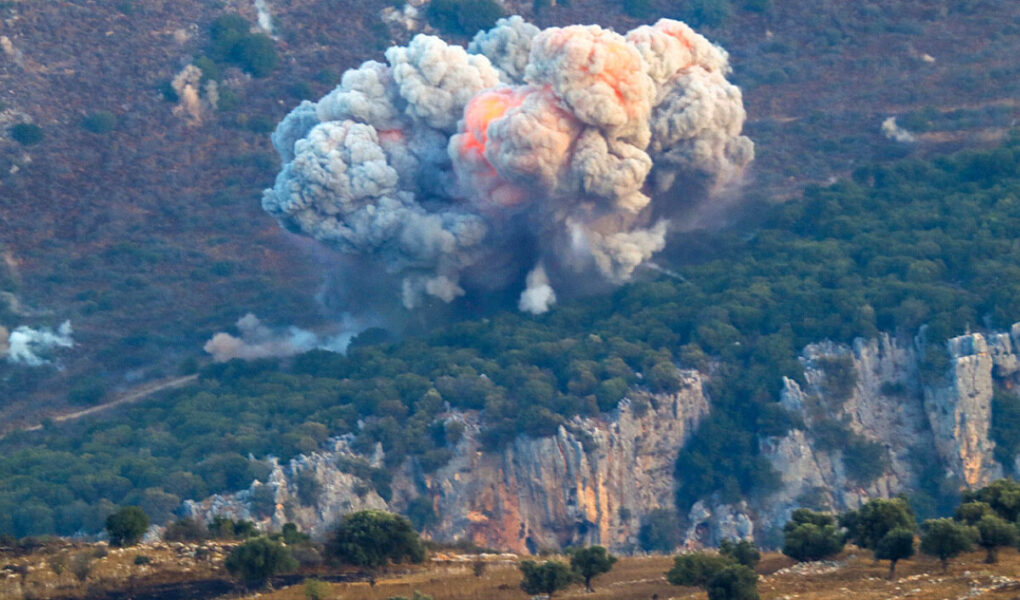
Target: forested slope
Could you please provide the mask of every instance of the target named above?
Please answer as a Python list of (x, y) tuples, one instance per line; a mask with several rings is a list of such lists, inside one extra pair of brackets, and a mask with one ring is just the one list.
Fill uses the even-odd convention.
[[(1020, 136), (1015, 135), (999, 149), (856, 170), (852, 179), (806, 190), (802, 198), (769, 210), (759, 225), (738, 233), (679, 235), (664, 262), (673, 272), (619, 289), (615, 293), (566, 304), (538, 318), (508, 312), (443, 328), (428, 336), (370, 346), (366, 336), (345, 356), (316, 351), (286, 363), (237, 361), (207, 368), (197, 385), (130, 408), (112, 419), (9, 435), (0, 442), (0, 532), (20, 535), (93, 531), (113, 505), (138, 503), (158, 520), (166, 520), (182, 499), (238, 488), (267, 473), (261, 459), (312, 451), (330, 436), (350, 433), (365, 453), (381, 442), (390, 468), (411, 455), (427, 471), (445, 463), (461, 431), (443, 423), (445, 408), (481, 411), (487, 443), (495, 448), (521, 434), (547, 436), (571, 416), (611, 410), (632, 385), (665, 392), (678, 384), (675, 364), (709, 373), (712, 412), (677, 461), (687, 474), (678, 499), (681, 508), (715, 490), (731, 496), (767, 493), (775, 477), (757, 453), (757, 436), (780, 434), (792, 421), (776, 403), (782, 375), (801, 378), (797, 353), (805, 344), (824, 339), (843, 341), (884, 331), (914, 335), (921, 327), (931, 344), (969, 329), (1004, 327), (1020, 319), (1020, 152)], [(352, 463), (358, 469), (385, 495), (387, 472)], [(945, 355), (932, 351), (925, 376), (938, 377), (945, 368)]]

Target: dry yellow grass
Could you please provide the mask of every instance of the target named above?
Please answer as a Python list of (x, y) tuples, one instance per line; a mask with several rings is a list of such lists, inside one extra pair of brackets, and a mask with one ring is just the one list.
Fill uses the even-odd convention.
[[(947, 600), (980, 599), (995, 600), (1020, 599), (1020, 556), (1015, 550), (1003, 550), (998, 565), (983, 564), (984, 553), (972, 553), (956, 559), (945, 574), (937, 560), (924, 557), (899, 562), (896, 581), (887, 580), (888, 562), (875, 563), (868, 551), (847, 551), (832, 566), (822, 563), (798, 565), (778, 554), (767, 554), (760, 566), (759, 590), (762, 600)], [(482, 578), (474, 577), (470, 564), (458, 565), (438, 565), (403, 575), (380, 579), (374, 590), (365, 583), (329, 584), (327, 598), (339, 600), (382, 600), (394, 596), (411, 596), (415, 590), (431, 595), (437, 600), (524, 600), (529, 597), (519, 589), (520, 575), (515, 564), (490, 565)], [(668, 585), (663, 575), (673, 562), (670, 557), (621, 558), (611, 573), (595, 579), (596, 592), (590, 595), (579, 585), (557, 594), (555, 598), (603, 600), (650, 600), (656, 593), (660, 600), (705, 600), (705, 591)], [(289, 588), (261, 594), (260, 598), (270, 600), (305, 600), (304, 585), (296, 585)]]
[[(759, 566), (759, 589), (762, 600), (971, 600), (1020, 600), (1020, 555), (1014, 550), (1002, 550), (999, 565), (984, 565), (982, 553), (971, 553), (953, 561), (945, 574), (936, 560), (922, 556), (899, 564), (897, 581), (887, 580), (888, 562), (874, 563), (868, 551), (848, 550), (835, 562), (798, 564), (779, 554), (767, 554)], [(521, 577), (515, 561), (489, 563), (481, 578), (474, 575), (471, 561), (432, 563), (427, 566), (381, 576), (373, 589), (366, 583), (327, 583), (327, 598), (335, 600), (382, 600), (395, 596), (411, 597), (415, 590), (433, 596), (435, 600), (524, 600), (528, 597), (519, 587)], [(230, 548), (218, 547), (212, 556), (195, 558), (193, 546), (160, 545), (109, 551), (108, 555), (95, 561), (87, 583), (91, 589), (128, 589), (132, 586), (225, 577), (221, 559)], [(660, 600), (706, 600), (705, 591), (668, 585), (663, 575), (672, 564), (672, 557), (623, 557), (611, 572), (595, 579), (595, 593), (589, 594), (579, 584), (557, 594), (556, 598), (602, 600), (648, 600), (657, 595)], [(0, 556), (0, 565), (24, 566), (24, 586), (34, 598), (76, 598), (84, 596), (84, 587), (76, 581), (68, 564), (57, 577), (51, 566), (54, 557), (95, 551), (95, 546), (68, 546), (17, 558)], [(21, 573), (0, 570), (0, 599), (22, 600)], [(263, 600), (305, 600), (305, 585), (301, 584), (258, 594)], [(137, 554), (152, 558), (150, 565), (134, 565)]]

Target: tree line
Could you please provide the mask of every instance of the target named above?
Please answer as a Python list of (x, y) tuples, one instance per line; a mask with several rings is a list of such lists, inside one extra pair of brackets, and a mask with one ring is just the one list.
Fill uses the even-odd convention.
[[(448, 409), (477, 413), (482, 425), (481, 440), (488, 449), (499, 449), (519, 435), (549, 436), (575, 416), (596, 416), (613, 411), (631, 389), (670, 394), (681, 384), (677, 366), (713, 373), (706, 386), (712, 409), (677, 458), (677, 508), (684, 515), (696, 500), (716, 493), (723, 501), (765, 496), (779, 484), (776, 474), (759, 452), (761, 438), (783, 434), (799, 422), (777, 403), (783, 375), (803, 382), (798, 353), (806, 344), (824, 339), (847, 342), (883, 331), (913, 336), (923, 324), (929, 348), (923, 375), (929, 383), (942, 376), (949, 361), (939, 348), (945, 339), (979, 325), (1001, 329), (1020, 319), (1020, 246), (1014, 242), (1020, 222), (1020, 136), (1012, 136), (998, 149), (858, 169), (852, 177), (827, 187), (810, 187), (801, 198), (763, 211), (760, 222), (724, 232), (687, 234), (670, 245), (661, 259), (677, 276), (653, 276), (609, 293), (562, 304), (541, 317), (508, 312), (460, 322), (394, 341), (374, 330), (363, 333), (345, 356), (317, 350), (288, 361), (233, 361), (204, 368), (198, 383), (100, 420), (49, 426), (38, 432), (12, 434), (0, 440), (0, 533), (24, 535), (92, 533), (117, 506), (138, 505), (157, 523), (171, 522), (181, 501), (244, 488), (268, 475), (267, 458), (284, 459), (319, 449), (331, 436), (351, 435), (356, 449), (367, 454), (380, 444), (386, 453), (383, 470), (369, 473), (367, 484), (387, 498), (388, 470), (408, 460), (425, 474), (447, 463), (464, 434), (463, 426), (449, 419)], [(1014, 393), (1000, 389), (993, 407), (993, 435), (1007, 449), (1020, 445), (1010, 424), (1020, 412)], [(883, 449), (851, 443), (869, 463), (881, 463)], [(864, 467), (857, 476), (865, 485), (877, 470)], [(937, 479), (923, 494), (941, 495)], [(927, 505), (945, 504), (945, 498), (928, 498)], [(1012, 469), (1005, 449), (998, 457)]]

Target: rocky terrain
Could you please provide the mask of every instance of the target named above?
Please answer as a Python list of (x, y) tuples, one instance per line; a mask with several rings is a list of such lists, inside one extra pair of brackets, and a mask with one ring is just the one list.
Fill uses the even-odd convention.
[[(217, 515), (254, 519), (271, 530), (290, 520), (319, 536), (344, 513), (365, 508), (386, 508), (404, 513), (417, 498), (425, 498), (437, 517), (422, 524), (432, 538), (448, 542), (464, 538), (482, 546), (528, 552), (577, 544), (603, 544), (617, 551), (634, 551), (643, 519), (657, 509), (672, 507), (675, 488), (684, 485), (684, 473), (674, 473), (673, 461), (699, 419), (709, 411), (700, 373), (686, 371), (682, 389), (672, 396), (635, 392), (605, 419), (576, 419), (552, 438), (534, 439), (522, 436), (504, 450), (489, 453), (479, 446), (471, 415), (451, 414), (448, 418), (465, 422), (465, 434), (449, 464), (428, 475), (408, 461), (393, 475), (391, 498), (384, 500), (366, 479), (343, 470), (352, 455), (347, 439), (335, 440), (331, 451), (302, 456), (275, 468), (267, 484), (256, 482), (250, 490), (186, 505), (192, 515), (208, 518)], [(1018, 372), (1019, 323), (1008, 333), (971, 333), (947, 341), (948, 370), (929, 376), (924, 373), (925, 348), (913, 340), (889, 337), (859, 341), (852, 347), (820, 342), (804, 349), (805, 385), (786, 380), (781, 404), (803, 422), (783, 437), (763, 440), (761, 450), (781, 477), (780, 489), (770, 496), (729, 504), (717, 498), (696, 502), (687, 516), (686, 546), (715, 545), (724, 538), (753, 538), (771, 546), (780, 542), (778, 531), (794, 509), (803, 506), (835, 511), (857, 508), (867, 499), (928, 491), (934, 485), (954, 489), (982, 487), (1005, 473), (994, 457), (995, 443), (990, 436), (992, 398), (996, 389), (1011, 386)], [(870, 444), (877, 449), (866, 482), (850, 463), (849, 444)], [(300, 494), (299, 483), (311, 475), (321, 491), (311, 499)], [(275, 509), (261, 516), (253, 499), (271, 493)]]

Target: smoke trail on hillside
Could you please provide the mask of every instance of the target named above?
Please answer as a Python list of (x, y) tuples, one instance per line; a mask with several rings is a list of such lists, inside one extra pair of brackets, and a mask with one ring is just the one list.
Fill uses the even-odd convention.
[(251, 360), (265, 358), (280, 358), (293, 356), (316, 349), (324, 349), (336, 352), (344, 352), (357, 330), (357, 327), (344, 327), (348, 331), (332, 337), (322, 337), (312, 332), (292, 326), (284, 329), (274, 329), (265, 325), (253, 313), (248, 313), (239, 319), (236, 324), (240, 337), (223, 332), (217, 333), (204, 345), (204, 350), (211, 355), (216, 362), (223, 362), (233, 359)]
[(59, 348), (70, 348), (74, 346), (70, 321), (64, 321), (55, 332), (49, 328), (34, 329), (26, 326), (21, 326), (9, 332), (6, 328), (0, 326), (0, 355), (12, 364), (30, 366), (40, 366), (49, 362), (46, 356)]
[[(739, 89), (725, 79), (730, 70), (726, 52), (681, 22), (664, 19), (621, 35), (595, 25), (540, 29), (514, 16), (477, 35), (466, 49), (427, 35), (417, 35), (407, 46), (388, 49), (385, 63), (371, 61), (345, 73), (339, 86), (317, 102), (304, 101), (282, 120), (271, 137), (283, 164), (274, 186), (264, 192), (262, 206), (290, 230), (312, 237), (364, 263), (348, 281), (350, 288), (386, 289), (408, 309), (516, 288), (519, 309), (540, 314), (561, 296), (628, 281), (637, 267), (663, 248), (671, 220), (681, 208), (712, 199), (712, 192), (738, 179), (753, 156), (753, 144), (740, 133), (746, 116)], [(351, 306), (350, 310), (371, 310), (373, 306)]]

